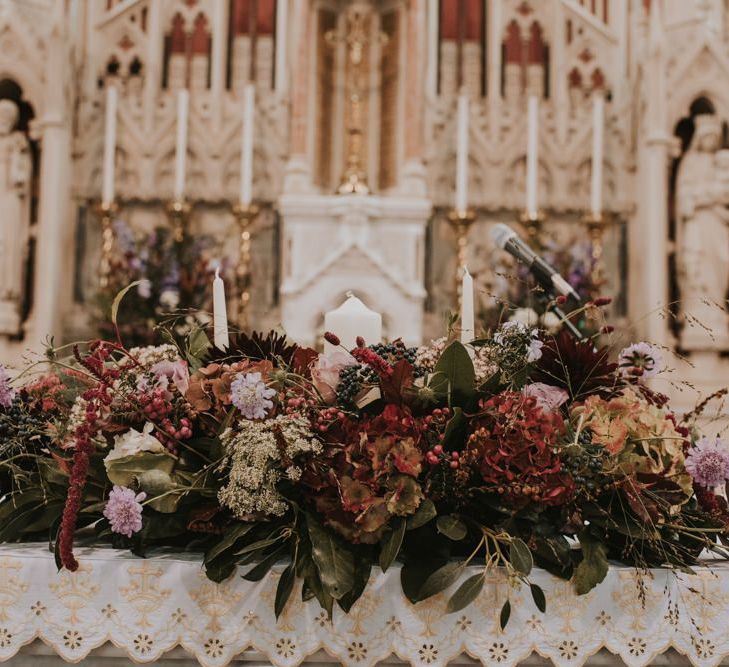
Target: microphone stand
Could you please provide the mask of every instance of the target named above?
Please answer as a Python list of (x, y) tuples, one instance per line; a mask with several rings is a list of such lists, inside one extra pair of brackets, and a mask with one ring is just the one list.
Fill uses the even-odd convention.
[(576, 325), (569, 320), (567, 314), (554, 302), (547, 308), (559, 318), (565, 327), (572, 335), (576, 339), (581, 342), (586, 340), (586, 338)]

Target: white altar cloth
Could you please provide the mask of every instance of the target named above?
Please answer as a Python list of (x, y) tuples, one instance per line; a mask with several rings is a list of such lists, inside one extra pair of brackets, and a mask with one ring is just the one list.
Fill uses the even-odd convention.
[[(206, 666), (220, 667), (248, 652), (281, 667), (297, 665), (312, 655), (319, 661), (324, 654), (347, 665), (367, 666), (396, 657), (415, 665), (438, 667), (458, 658), (469, 662), (468, 656), (489, 665), (507, 666), (540, 656), (551, 659), (556, 666), (584, 664), (595, 653), (605, 656), (605, 649), (629, 665), (644, 665), (672, 648), (695, 665), (716, 665), (729, 655), (729, 565), (711, 562), (692, 577), (655, 569), (644, 580), (642, 603), (636, 574), (631, 568), (613, 567), (603, 584), (586, 596), (576, 597), (568, 584), (542, 571), (533, 571), (531, 579), (543, 587), (548, 602), (545, 615), (537, 610), (526, 587), (512, 589), (499, 573), (492, 574), (478, 599), (461, 612), (445, 615), (446, 593), (412, 606), (400, 591), (399, 568), (374, 572), (366, 591), (347, 616), (336, 608), (332, 624), (316, 601), (302, 603), (298, 586), (277, 623), (273, 615), (273, 601), (280, 568), (253, 584), (236, 575), (220, 585), (207, 580), (200, 566), (200, 556), (162, 553), (145, 560), (112, 549), (76, 549), (82, 567), (75, 573), (57, 572), (52, 556), (43, 545), (5, 545), (0, 547), (0, 661), (17, 655), (38, 656), (38, 638), (65, 661), (79, 662), (108, 642), (137, 663), (180, 655), (180, 648)], [(508, 593), (512, 607), (511, 618), (504, 632), (499, 629), (499, 611)], [(676, 665), (675, 655), (667, 661)]]

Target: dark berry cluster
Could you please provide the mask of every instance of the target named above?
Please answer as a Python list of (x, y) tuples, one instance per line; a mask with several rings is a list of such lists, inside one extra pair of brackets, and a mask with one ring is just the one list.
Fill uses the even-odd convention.
[(579, 485), (584, 485), (590, 492), (598, 486), (595, 479), (603, 470), (602, 446), (592, 443), (592, 434), (588, 429), (579, 433), (577, 441), (581, 446), (578, 451), (571, 451), (563, 463), (566, 470), (570, 472), (575, 482)]
[(376, 384), (378, 380), (377, 372), (369, 366), (361, 364), (356, 364), (345, 367), (340, 371), (339, 382), (337, 389), (337, 400), (340, 405), (351, 405), (363, 387), (368, 384)]
[(13, 402), (10, 407), (0, 410), (0, 443), (13, 439), (24, 441), (44, 430), (45, 424), (42, 414), (32, 413), (27, 411), (27, 406), (20, 400), (17, 397)]
[(405, 360), (412, 365), (414, 369), (413, 373), (415, 377), (420, 377), (426, 374), (426, 369), (416, 366), (417, 351), (417, 347), (407, 347), (400, 338), (390, 343), (379, 343), (369, 346), (373, 351), (392, 365), (401, 360)]

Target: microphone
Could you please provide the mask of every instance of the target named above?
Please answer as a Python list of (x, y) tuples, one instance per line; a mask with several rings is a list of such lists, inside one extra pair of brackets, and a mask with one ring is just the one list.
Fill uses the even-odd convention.
[(492, 227), (490, 231), (492, 240), (499, 248), (504, 250), (526, 266), (534, 277), (547, 292), (555, 296), (562, 295), (574, 301), (577, 306), (581, 305), (581, 299), (574, 289), (551, 265), (538, 255), (507, 225), (500, 223)]

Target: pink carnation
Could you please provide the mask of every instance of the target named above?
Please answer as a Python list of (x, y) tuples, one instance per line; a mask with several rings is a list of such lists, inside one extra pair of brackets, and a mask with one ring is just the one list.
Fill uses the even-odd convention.
[(112, 532), (130, 537), (135, 533), (140, 531), (142, 527), (142, 514), (143, 508), (141, 503), (146, 497), (146, 493), (135, 494), (132, 489), (115, 485), (109, 495), (103, 514), (109, 521)]
[(707, 489), (711, 489), (729, 480), (729, 448), (718, 437), (714, 439), (703, 437), (693, 446), (685, 460), (686, 469), (697, 484)]
[(569, 394), (563, 389), (546, 384), (547, 383), (536, 382), (525, 386), (523, 389), (523, 394), (528, 397), (536, 398), (537, 406), (546, 412), (551, 412), (555, 411), (568, 400)]

